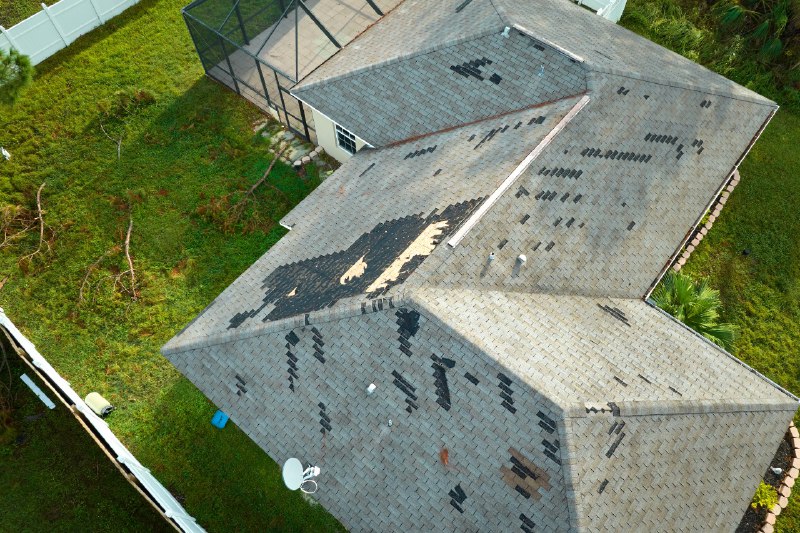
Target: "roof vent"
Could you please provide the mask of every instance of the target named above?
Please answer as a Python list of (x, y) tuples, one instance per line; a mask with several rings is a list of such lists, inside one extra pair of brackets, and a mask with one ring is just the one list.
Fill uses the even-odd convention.
[(520, 264), (524, 264), (527, 260), (527, 259), (526, 255), (522, 254), (520, 254), (517, 259), (517, 260)]
[(510, 27), (506, 26), (503, 31), (501, 35), (505, 38), (509, 38)]

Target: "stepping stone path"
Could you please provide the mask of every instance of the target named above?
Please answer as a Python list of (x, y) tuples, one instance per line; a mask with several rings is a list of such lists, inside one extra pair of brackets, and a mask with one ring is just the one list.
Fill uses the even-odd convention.
[(330, 158), (321, 158), (325, 151), (320, 147), (314, 145), (294, 134), (278, 122), (271, 120), (265, 120), (254, 124), (254, 132), (270, 140), (270, 151), (278, 153), (285, 149), (282, 160), (297, 169), (314, 161), (320, 169), (320, 175), (324, 178), (330, 175), (335, 168)]

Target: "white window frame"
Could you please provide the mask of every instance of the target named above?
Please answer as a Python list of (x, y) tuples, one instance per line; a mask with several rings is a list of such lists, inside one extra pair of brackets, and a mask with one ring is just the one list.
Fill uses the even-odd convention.
[[(334, 122), (335, 130), (335, 135), (336, 145), (343, 150), (351, 155), (356, 153), (357, 150), (356, 139), (355, 135), (338, 124)], [(346, 140), (352, 142), (352, 149), (344, 143), (340, 142), (340, 136)]]

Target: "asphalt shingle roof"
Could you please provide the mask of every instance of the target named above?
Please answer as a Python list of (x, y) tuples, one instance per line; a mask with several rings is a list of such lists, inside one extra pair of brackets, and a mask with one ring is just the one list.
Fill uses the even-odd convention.
[[(512, 2), (503, 0), (405, 1), (303, 81), (295, 92), (379, 147), (358, 152), (281, 222), (291, 230), (164, 348), (163, 353), (278, 463), (293, 456), (322, 467), (316, 498), (352, 531), (410, 531), (733, 530), (797, 407), (797, 399), (642, 299), (773, 114), (775, 104), (565, 1)], [(503, 79), (492, 83), (489, 66)]]

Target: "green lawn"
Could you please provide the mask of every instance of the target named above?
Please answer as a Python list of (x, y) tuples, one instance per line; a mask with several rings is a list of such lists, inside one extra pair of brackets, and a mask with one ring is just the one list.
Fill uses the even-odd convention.
[[(48, 532), (61, 531), (65, 532), (86, 531), (117, 533), (143, 531), (168, 532), (173, 530), (126, 480), (74, 418), (70, 411), (54, 397), (17, 356), (10, 352), (14, 378), (12, 382), (17, 400), (15, 414), (17, 434), (11, 443), (0, 440), (0, 486), (3, 496), (0, 500), (0, 527), (3, 531)], [(56, 404), (55, 410), (49, 410), (17, 377), (24, 372), (31, 376)]]
[[(42, 10), (41, 6), (42, 0), (0, 0), (0, 24), (6, 28), (10, 27)], [(43, 0), (48, 6), (57, 2), (59, 0)]]
[[(18, 258), (37, 249), (38, 233), (33, 231), (17, 245), (0, 250), (0, 279), (10, 277), (0, 291), (0, 305), (81, 395), (96, 389), (119, 408), (109, 419), (110, 426), (152, 472), (181, 499), (201, 524), (212, 531), (322, 531), (342, 529), (330, 515), (283, 488), (276, 465), (233, 425), (218, 432), (208, 423), (215, 408), (160, 355), (158, 349), (284, 233), (275, 222), (319, 182), (313, 167), (304, 178), (278, 163), (270, 181), (277, 189), (262, 186), (258, 193), (262, 209), (257, 232), (227, 234), (197, 211), (217, 197), (241, 189), (257, 180), (270, 161), (265, 140), (251, 131), (253, 122), (264, 117), (240, 98), (205, 78), (179, 12), (186, 0), (145, 0), (41, 65), (34, 84), (13, 110), (0, 109), (0, 143), (13, 154), (10, 162), (0, 162), (0, 204), (35, 209), (35, 192), (45, 182), (42, 198), (53, 250), (19, 266)], [(726, 317), (743, 327), (735, 354), (794, 392), (800, 392), (796, 353), (798, 306), (798, 184), (796, 139), (800, 139), (800, 114), (788, 108), (779, 113), (742, 167), (743, 179), (708, 237), (693, 255), (686, 269), (696, 275), (708, 275), (723, 292)], [(97, 104), (130, 87), (152, 93), (156, 102), (141, 106), (117, 123), (102, 116)], [(120, 249), (131, 213), (134, 223), (131, 246), (140, 294), (136, 303), (112, 280), (128, 267)], [(36, 513), (57, 502), (42, 485), (39, 511), (22, 504), (23, 492), (4, 493), (4, 499), (23, 519), (36, 520)], [(800, 521), (800, 512), (791, 507), (779, 524), (787, 531)], [(122, 140), (121, 160), (117, 162), (116, 145), (102, 134), (101, 124)], [(78, 296), (89, 267), (99, 259), (98, 268), (90, 269), (84, 302)], [(746, 84), (747, 70), (725, 72)], [(0, 513), (0, 530), (10, 530), (5, 513)], [(759, 87), (772, 80), (758, 74)], [(753, 252), (745, 258), (740, 252), (745, 247)], [(634, 8), (644, 0), (628, 0)], [(8, 3), (0, 0), (0, 14)]]
[[(342, 528), (330, 515), (283, 488), (275, 463), (232, 424), (220, 432), (209, 424), (215, 408), (161, 356), (158, 349), (285, 232), (275, 222), (315, 187), (319, 180), (314, 167), (302, 178), (279, 162), (268, 181), (275, 187), (259, 187), (257, 194), (263, 212), (257, 232), (226, 234), (196, 212), (223, 194), (244, 189), (260, 177), (271, 160), (265, 139), (253, 133), (253, 123), (265, 117), (243, 100), (205, 77), (179, 11), (185, 0), (145, 0), (39, 66), (35, 82), (13, 110), (0, 109), (0, 143), (13, 154), (9, 162), (0, 161), (0, 202), (35, 209), (35, 190), (45, 181), (42, 198), (46, 221), (53, 232), (52, 252), (19, 265), (18, 258), (37, 249), (38, 231), (33, 231), (16, 246), (4, 248), (0, 257), (0, 279), (10, 277), (0, 292), (0, 305), (82, 396), (96, 389), (118, 407), (108, 423), (144, 464), (181, 499), (202, 525), (213, 531), (324, 531)], [(100, 113), (98, 103), (129, 87), (153, 94), (156, 103), (140, 106), (121, 121), (109, 120)], [(113, 279), (128, 266), (121, 250), (130, 212), (134, 221), (131, 246), (140, 297), (135, 303)], [(122, 136), (121, 160), (117, 162), (116, 145), (101, 132), (101, 123), (114, 138)], [(107, 254), (90, 273), (83, 303), (78, 298), (88, 267)], [(26, 495), (4, 492), (4, 498), (12, 505)], [(18, 505), (21, 520), (30, 519), (29, 506)], [(52, 504), (46, 491), (39, 500), (43, 508)], [(6, 517), (0, 512), (0, 530), (7, 531)]]
[[(647, 37), (776, 100), (782, 107), (740, 168), (742, 178), (710, 232), (693, 253), (684, 270), (692, 276), (708, 278), (712, 286), (720, 290), (724, 306), (723, 318), (739, 327), (739, 334), (732, 351), (737, 357), (796, 395), (800, 395), (800, 216), (800, 150), (796, 147), (800, 136), (800, 92), (787, 87), (779, 82), (800, 77), (800, 72), (777, 72), (759, 65), (745, 44), (720, 40), (707, 4), (681, 0), (629, 0), (622, 24)], [(800, 531), (800, 490), (794, 490), (789, 506), (779, 517), (776, 530), (782, 532)], [(800, 416), (795, 416), (795, 424), (800, 423)]]

